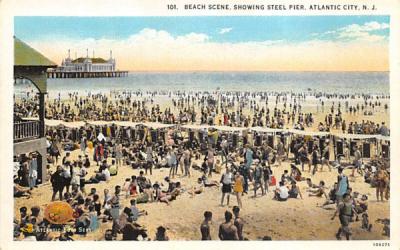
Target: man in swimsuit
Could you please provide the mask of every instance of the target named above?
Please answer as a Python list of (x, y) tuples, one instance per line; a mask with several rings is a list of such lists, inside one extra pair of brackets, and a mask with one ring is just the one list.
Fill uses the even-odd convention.
[(243, 240), (243, 230), (244, 222), (242, 218), (240, 217), (239, 216), (240, 208), (238, 206), (234, 206), (232, 210), (235, 218), (234, 219), (234, 225), (236, 226), (239, 240)]
[(351, 197), (347, 192), (343, 196), (343, 200), (338, 204), (337, 209), (331, 219), (332, 220), (333, 220), (339, 212), (339, 217), (341, 226), (338, 231), (336, 235), (336, 237), (339, 241), (341, 238), (341, 234), (344, 233), (346, 237), (347, 241), (348, 239), (349, 241), (351, 234), (349, 226), (351, 219), (352, 213), (356, 213), (356, 211), (354, 210), (352, 202)]
[(201, 224), (200, 229), (202, 237), (201, 240), (211, 240), (210, 229), (209, 221), (210, 223), (212, 219), (212, 212), (208, 211), (205, 211), (204, 214), (204, 220)]
[(238, 231), (236, 227), (232, 221), (232, 213), (228, 211), (226, 211), (225, 214), (225, 222), (220, 225), (219, 229), (219, 233), (218, 233), (220, 240), (238, 240)]

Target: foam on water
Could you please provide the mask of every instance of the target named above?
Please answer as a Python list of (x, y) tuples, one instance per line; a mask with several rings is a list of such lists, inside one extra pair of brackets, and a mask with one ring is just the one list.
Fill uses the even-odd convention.
[(218, 88), (223, 91), (272, 91), (305, 92), (309, 90), (320, 92), (344, 94), (354, 94), (358, 93), (371, 94), (389, 94), (390, 89), (389, 78), (389, 72), (198, 72), (160, 73), (137, 72), (129, 73), (129, 77), (115, 78), (92, 78), (70, 79), (48, 79), (48, 90), (50, 97), (55, 97), (59, 94), (64, 95), (70, 92), (78, 92), (82, 95), (89, 93), (107, 93), (111, 90), (125, 90), (132, 91), (136, 90), (151, 91), (167, 90), (174, 91), (180, 90), (185, 91), (212, 91)]

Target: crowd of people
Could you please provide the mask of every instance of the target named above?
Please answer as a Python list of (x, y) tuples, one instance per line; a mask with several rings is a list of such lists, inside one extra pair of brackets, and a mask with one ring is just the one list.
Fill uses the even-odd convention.
[[(217, 92), (197, 91), (186, 92), (182, 91), (171, 92), (161, 91), (124, 91), (118, 92), (114, 91), (107, 94), (95, 94), (89, 93), (85, 96), (80, 96), (77, 92), (68, 94), (66, 99), (62, 99), (60, 94), (46, 103), (46, 118), (51, 119), (69, 121), (101, 120), (108, 121), (157, 122), (168, 124), (197, 124), (220, 125), (238, 127), (248, 127), (293, 128), (303, 130), (313, 128), (323, 131), (335, 130), (352, 134), (380, 134), (388, 136), (390, 132), (385, 123), (377, 124), (367, 118), (376, 113), (388, 111), (389, 96), (381, 95), (376, 96), (368, 95), (338, 95), (315, 93), (243, 92), (215, 91)], [(38, 116), (37, 97), (28, 92), (28, 96), (16, 98), (14, 108), (15, 120), (25, 117)], [(342, 114), (347, 114), (351, 117), (365, 116), (363, 120), (358, 122), (354, 121), (347, 122)], [(315, 102), (315, 107), (311, 108), (305, 104), (311, 100)], [(318, 113), (326, 116), (318, 120), (315, 118)], [(167, 100), (162, 102), (157, 100)]]
[[(332, 220), (338, 215), (340, 227), (335, 237), (351, 239), (350, 224), (362, 218), (362, 228), (370, 232), (373, 225), (368, 219), (368, 196), (352, 189), (349, 179), (357, 175), (363, 176), (365, 183), (376, 189), (376, 199), (380, 201), (389, 200), (390, 182), (390, 171), (389, 156), (382, 153), (377, 154), (373, 160), (364, 159), (360, 147), (349, 143), (352, 153), (343, 162), (337, 152), (336, 143), (331, 137), (289, 136), (282, 134), (269, 136), (259, 133), (219, 131), (215, 129), (185, 129), (171, 128), (153, 129), (143, 126), (134, 128), (118, 126), (86, 126), (78, 128), (48, 127), (46, 133), (48, 143), (47, 156), (48, 171), (46, 176), (39, 176), (36, 153), (14, 157), (14, 198), (19, 199), (32, 199), (32, 190), (38, 187), (38, 181), (52, 189), (51, 201), (65, 201), (73, 210), (73, 218), (65, 225), (54, 224), (43, 216), (43, 208), (35, 205), (28, 214), (27, 207), (19, 207), (19, 216), (14, 219), (14, 238), (20, 240), (73, 240), (76, 235), (85, 235), (102, 230), (104, 240), (169, 240), (168, 229), (164, 224), (159, 226), (154, 237), (149, 236), (145, 225), (141, 225), (140, 218), (148, 215), (147, 211), (138, 208), (144, 203), (169, 205), (186, 194), (195, 199), (198, 195), (220, 188), (221, 192), (220, 206), (231, 205), (230, 195), (237, 199), (232, 211), (225, 211), (224, 218), (218, 229), (219, 240), (246, 240), (244, 230), (246, 223), (239, 213), (247, 208), (243, 201), (244, 196), (263, 199), (270, 193), (276, 202), (288, 202), (292, 199), (313, 199), (326, 198), (321, 208), (336, 208)], [(366, 112), (383, 112), (389, 108), (380, 101), (387, 101), (387, 96), (274, 93), (260, 92), (137, 92), (101, 94), (89, 94), (86, 98), (70, 92), (66, 103), (59, 97), (47, 102), (46, 113), (47, 118), (69, 121), (89, 120), (124, 121), (150, 121), (171, 124), (184, 124), (188, 123), (245, 127), (259, 126), (284, 129), (289, 124), (298, 129), (315, 126), (316, 122), (312, 112), (304, 113), (302, 103), (310, 98), (317, 100), (317, 112), (327, 112), (325, 121), (319, 123), (317, 130), (321, 131), (338, 130), (344, 133), (390, 135), (385, 123), (377, 124), (370, 121), (346, 124), (342, 116), (343, 112), (355, 115)], [(26, 100), (15, 103), (16, 119), (35, 115), (34, 96), (30, 101)], [(199, 240), (212, 240), (212, 211), (206, 210), (200, 227)], [(337, 181), (332, 184), (320, 179), (318, 185), (312, 183), (325, 168), (333, 174), (337, 171)], [(155, 100), (158, 95), (168, 97), (172, 108), (162, 109)], [(120, 184), (101, 189), (95, 186), (100, 183), (109, 184), (114, 177), (123, 180)], [(138, 175), (120, 176), (121, 168), (130, 168)], [(161, 169), (168, 169), (162, 180), (156, 179), (153, 174)], [(190, 180), (193, 176), (196, 181), (190, 185), (177, 181), (178, 177)], [(362, 99), (361, 104), (350, 104), (355, 98)], [(51, 231), (69, 228), (54, 236)], [(349, 177), (344, 174), (346, 169), (352, 169)], [(283, 169), (283, 174), (277, 177), (277, 169)], [(301, 183), (307, 183), (306, 191), (300, 187)], [(389, 220), (383, 220), (386, 230)], [(267, 235), (262, 239), (271, 240), (271, 236)]]

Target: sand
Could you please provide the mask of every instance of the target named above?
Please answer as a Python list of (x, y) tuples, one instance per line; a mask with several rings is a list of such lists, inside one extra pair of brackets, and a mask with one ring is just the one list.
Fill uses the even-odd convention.
[[(240, 214), (245, 221), (244, 236), (251, 240), (256, 240), (264, 236), (271, 236), (273, 240), (335, 240), (335, 234), (339, 226), (338, 216), (334, 221), (330, 220), (335, 210), (326, 210), (316, 206), (324, 202), (326, 198), (308, 197), (306, 190), (306, 182), (298, 182), (304, 199), (290, 199), (286, 202), (279, 202), (271, 199), (273, 195), (271, 191), (265, 196), (259, 196), (255, 198), (250, 198), (253, 194), (251, 185), (249, 194), (243, 196), (243, 208)], [(167, 234), (171, 240), (200, 240), (199, 226), (203, 219), (203, 213), (207, 210), (213, 212), (213, 220), (211, 228), (211, 235), (214, 240), (218, 239), (218, 225), (223, 222), (223, 218), (225, 210), (231, 210), (233, 205), (237, 205), (236, 198), (231, 195), (230, 206), (220, 207), (221, 192), (219, 188), (206, 188), (205, 192), (192, 198), (188, 193), (184, 193), (168, 205), (164, 203), (158, 203), (138, 204), (139, 209), (144, 209), (148, 212), (147, 216), (139, 217), (138, 223), (146, 227), (151, 238), (155, 236), (156, 228), (161, 225), (167, 228)], [(383, 224), (375, 223), (376, 219), (390, 218), (389, 201), (377, 202), (375, 196), (375, 190), (363, 181), (363, 177), (357, 176), (350, 183), (353, 191), (357, 191), (361, 194), (367, 194), (369, 198), (368, 214), (373, 227), (371, 233), (361, 229), (361, 222), (355, 222), (350, 225), (353, 233), (352, 239), (357, 240), (387, 239), (382, 233)], [(42, 209), (50, 202), (52, 193), (50, 184), (46, 183), (33, 190), (32, 199), (16, 198), (14, 206), (16, 217), (20, 217), (18, 210), (21, 206), (31, 207), (38, 204)], [(96, 184), (87, 184), (85, 190), (89, 191), (92, 186), (97, 188), (101, 200), (103, 197), (103, 190), (107, 188), (114, 191), (114, 185), (122, 185), (127, 177), (134, 175), (139, 175), (139, 171), (127, 166), (122, 166), (117, 176), (113, 176), (109, 183), (103, 182)], [(330, 189), (336, 179), (336, 168), (331, 172), (325, 167), (324, 172), (318, 172), (312, 179), (314, 183), (324, 180)], [(90, 233), (85, 237), (74, 235), (75, 240), (103, 240), (104, 231), (112, 226), (112, 222), (100, 223), (101, 227), (97, 231)], [(198, 171), (192, 170), (193, 174), (191, 178), (177, 176), (173, 181), (181, 181), (184, 188), (190, 188), (202, 174)], [(157, 181), (162, 182), (163, 178), (168, 175), (170, 169), (158, 169), (153, 171), (153, 175), (149, 176), (153, 183)], [(284, 169), (289, 169), (289, 162), (284, 162), (281, 167), (273, 167), (274, 175), (279, 179)], [(129, 206), (129, 199), (122, 198), (122, 206)], [(94, 163), (89, 169), (89, 177), (97, 167)], [(73, 159), (79, 154), (81, 150), (76, 150), (72, 152)], [(212, 179), (219, 181), (221, 174), (214, 174)], [(305, 172), (303, 177), (309, 177), (309, 173)], [(350, 170), (345, 170), (346, 175), (350, 175)], [(93, 153), (89, 151), (89, 156)]]

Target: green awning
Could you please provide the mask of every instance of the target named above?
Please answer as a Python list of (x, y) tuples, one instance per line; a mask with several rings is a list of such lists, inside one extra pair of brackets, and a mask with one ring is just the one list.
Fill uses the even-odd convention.
[(57, 65), (53, 62), (37, 51), (25, 43), (18, 39), (19, 38), (14, 37), (14, 66), (33, 66), (52, 67), (56, 67)]

